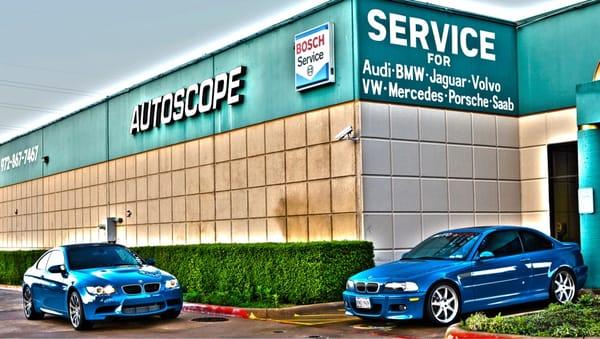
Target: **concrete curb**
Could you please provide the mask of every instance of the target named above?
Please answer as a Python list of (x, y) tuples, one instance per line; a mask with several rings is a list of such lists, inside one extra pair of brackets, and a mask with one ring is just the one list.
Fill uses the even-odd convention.
[(22, 286), (16, 285), (8, 285), (0, 284), (0, 289), (8, 290), (19, 291), (21, 290)]
[(209, 314), (248, 319), (283, 319), (290, 318), (299, 313), (314, 313), (335, 308), (339, 308), (343, 307), (343, 302), (334, 302), (318, 304), (304, 305), (281, 308), (246, 308), (190, 303), (184, 303), (183, 308), (183, 312), (194, 313), (205, 313)]

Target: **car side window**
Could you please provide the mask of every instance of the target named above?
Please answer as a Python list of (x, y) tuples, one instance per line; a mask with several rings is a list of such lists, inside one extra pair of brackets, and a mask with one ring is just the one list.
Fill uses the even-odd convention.
[(48, 252), (50, 253), (47, 253), (40, 258), (36, 265), (36, 269), (43, 270), (47, 269), (46, 268), (49, 257), (52, 252)]
[(529, 252), (540, 251), (554, 248), (551, 241), (542, 236), (529, 231), (521, 231), (520, 234), (523, 244), (525, 252)]
[(484, 240), (480, 246), (478, 252), (480, 254), (484, 252), (491, 252), (494, 257), (500, 257), (518, 254), (522, 253), (523, 251), (520, 239), (518, 233), (515, 231), (498, 231), (488, 235)]
[(62, 252), (60, 251), (53, 251), (50, 256), (46, 267), (47, 268), (57, 265), (64, 265), (64, 257)]

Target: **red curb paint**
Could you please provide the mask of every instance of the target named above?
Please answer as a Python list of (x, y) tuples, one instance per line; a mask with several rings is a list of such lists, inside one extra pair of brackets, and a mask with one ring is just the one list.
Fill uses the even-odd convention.
[(183, 312), (194, 313), (206, 313), (222, 315), (226, 316), (233, 317), (248, 319), (250, 315), (248, 311), (242, 308), (226, 306), (211, 305), (205, 304), (200, 304), (184, 303), (183, 308)]
[(475, 332), (467, 331), (456, 327), (452, 327), (448, 329), (445, 338), (448, 339), (502, 339), (523, 338), (521, 337), (512, 335), (494, 334), (482, 332)]

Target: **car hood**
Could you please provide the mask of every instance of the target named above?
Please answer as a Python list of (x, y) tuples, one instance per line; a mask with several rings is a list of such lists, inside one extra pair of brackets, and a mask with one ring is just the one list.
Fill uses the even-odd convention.
[(383, 283), (394, 281), (418, 281), (421, 277), (443, 272), (448, 272), (468, 265), (466, 261), (443, 260), (427, 260), (405, 259), (374, 267), (359, 273), (351, 277), (351, 280), (364, 281), (369, 281)]
[(104, 281), (108, 283), (120, 285), (134, 283), (159, 282), (165, 277), (171, 277), (171, 275), (152, 266), (119, 266), (117, 267), (107, 267), (78, 270), (74, 271), (79, 280), (89, 280)]

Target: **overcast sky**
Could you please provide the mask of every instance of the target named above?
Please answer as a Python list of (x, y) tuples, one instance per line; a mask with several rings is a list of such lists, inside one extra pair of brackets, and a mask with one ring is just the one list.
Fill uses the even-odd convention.
[[(166, 1), (150, 0), (110, 0), (92, 1), (70, 0), (17, 0), (0, 2), (0, 40), (1, 44), (0, 63), (0, 143), (51, 121), (100, 99), (249, 35), (326, 1), (322, 0), (173, 0)], [(576, 2), (571, 0), (430, 0), (429, 2), (511, 20), (517, 20)]]

